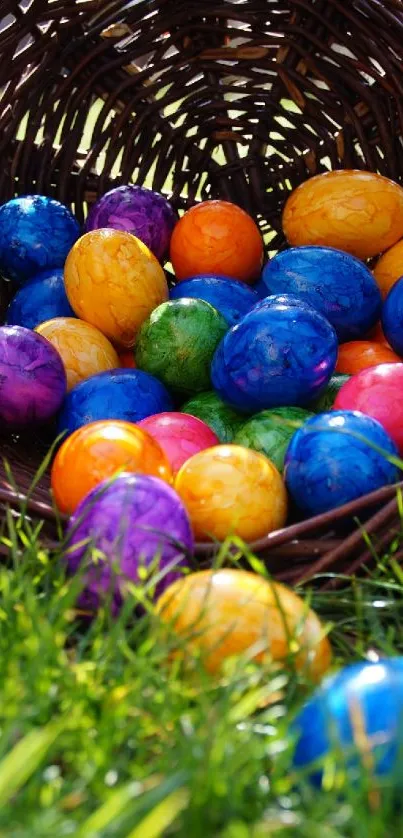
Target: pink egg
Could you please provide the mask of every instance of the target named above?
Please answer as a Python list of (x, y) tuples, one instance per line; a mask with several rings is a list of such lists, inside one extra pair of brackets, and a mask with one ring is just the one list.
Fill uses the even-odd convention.
[(400, 454), (403, 454), (403, 363), (386, 363), (365, 369), (354, 375), (346, 382), (340, 390), (332, 407), (336, 410), (354, 410), (359, 411), (379, 421), (398, 447)]
[(188, 459), (198, 452), (219, 444), (219, 439), (209, 426), (201, 420), (188, 414), (177, 412), (167, 412), (149, 416), (137, 424), (145, 429), (160, 445), (170, 462), (174, 475)]

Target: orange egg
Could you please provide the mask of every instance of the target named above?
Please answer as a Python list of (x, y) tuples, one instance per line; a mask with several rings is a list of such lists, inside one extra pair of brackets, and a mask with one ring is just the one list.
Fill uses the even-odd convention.
[(319, 679), (329, 668), (332, 656), (330, 644), (316, 614), (289, 588), (249, 572), (236, 569), (223, 569), (214, 572), (210, 570), (194, 573), (175, 582), (163, 593), (157, 603), (157, 611), (164, 625), (169, 624), (172, 630), (182, 641), (182, 654), (187, 660), (191, 655), (200, 654), (207, 670), (212, 673), (219, 672), (226, 660), (232, 657), (245, 654), (260, 663), (266, 657), (295, 666), (299, 671), (303, 670), (314, 680)]
[(35, 330), (49, 341), (59, 353), (65, 368), (67, 380), (67, 389), (70, 390), (81, 381), (103, 371), (116, 369), (119, 364), (117, 352), (108, 339), (94, 326), (74, 318), (59, 317), (47, 321), (39, 325)]
[(284, 525), (287, 514), (287, 495), (282, 478), (273, 463), (262, 454), (238, 445), (218, 445), (197, 453), (184, 463), (175, 478), (175, 488), (187, 508), (196, 540), (202, 541), (211, 538), (221, 540), (235, 533), (246, 541), (253, 541)]
[(401, 240), (380, 257), (374, 268), (373, 273), (382, 295), (384, 299), (392, 287), (403, 275), (403, 240)]
[(311, 178), (299, 186), (288, 199), (283, 212), (283, 229), (289, 243), (294, 246), (309, 245), (322, 245), (341, 249), (363, 259), (368, 259), (393, 246), (403, 235), (403, 189), (392, 181), (375, 173), (352, 170), (330, 172)]
[(339, 350), (336, 372), (351, 375), (353, 375), (364, 369), (386, 363), (401, 363), (402, 359), (397, 355), (386, 345), (372, 341), (353, 341), (340, 345)]
[(257, 279), (261, 268), (263, 257), (263, 243), (259, 229), (253, 219), (237, 205), (221, 200), (201, 202), (186, 212), (175, 227), (171, 238), (170, 257), (178, 281), (200, 274), (209, 273), (223, 275), (250, 283)]
[(136, 368), (134, 353), (132, 349), (127, 351), (118, 353), (119, 363), (120, 368)]
[(372, 342), (379, 343), (384, 345), (391, 349), (391, 348), (385, 336), (383, 331), (381, 322), (378, 323), (371, 332), (368, 339)]
[(101, 420), (81, 427), (65, 440), (56, 454), (51, 471), (51, 486), (57, 506), (61, 512), (71, 514), (88, 492), (101, 483), (104, 479), (111, 478), (119, 471), (133, 472), (155, 476), (169, 483), (172, 483), (172, 474), (167, 458), (158, 443), (147, 433), (135, 425), (128, 422), (109, 420)]

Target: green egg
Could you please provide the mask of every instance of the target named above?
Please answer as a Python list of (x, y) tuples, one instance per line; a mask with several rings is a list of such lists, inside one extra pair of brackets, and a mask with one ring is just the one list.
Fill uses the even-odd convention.
[(320, 413), (327, 412), (332, 409), (336, 398), (343, 385), (349, 380), (351, 376), (346, 374), (336, 373), (331, 378), (326, 389), (322, 394), (319, 399), (312, 404), (310, 406), (315, 413)]
[(203, 421), (215, 432), (221, 443), (232, 443), (235, 435), (241, 426), (245, 421), (245, 416), (239, 414), (230, 407), (224, 403), (214, 391), (209, 391), (198, 394), (188, 401), (181, 407), (181, 411), (185, 413), (190, 414)]
[(243, 424), (236, 434), (233, 442), (266, 455), (281, 473), (284, 467), (284, 459), (290, 440), (297, 429), (315, 414), (307, 410), (297, 407), (279, 407), (257, 413)]

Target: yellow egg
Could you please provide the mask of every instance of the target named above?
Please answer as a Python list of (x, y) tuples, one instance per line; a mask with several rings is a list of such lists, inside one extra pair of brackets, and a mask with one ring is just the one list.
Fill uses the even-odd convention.
[(345, 170), (326, 173), (307, 180), (292, 193), (285, 206), (283, 214), (283, 231), (291, 246), (316, 245), (323, 245), (343, 250), (365, 260), (376, 255), (393, 246), (403, 235), (403, 189), (392, 181), (375, 173), (352, 170)]
[(168, 287), (163, 269), (151, 251), (136, 237), (126, 232), (112, 229), (98, 229), (85, 234), (74, 245), (67, 258), (64, 274), (66, 292), (70, 303), (77, 316), (96, 327), (113, 342), (126, 347), (134, 345), (136, 334), (140, 326), (157, 306), (168, 299)]
[(103, 371), (119, 368), (120, 364), (116, 351), (108, 339), (97, 329), (89, 324), (73, 318), (60, 317), (52, 319), (41, 324), (35, 330), (49, 341), (59, 353), (65, 367), (67, 380), (67, 389), (70, 390), (81, 381)]
[(382, 295), (385, 298), (395, 282), (403, 276), (403, 240), (401, 240), (380, 257), (376, 265), (373, 272)]

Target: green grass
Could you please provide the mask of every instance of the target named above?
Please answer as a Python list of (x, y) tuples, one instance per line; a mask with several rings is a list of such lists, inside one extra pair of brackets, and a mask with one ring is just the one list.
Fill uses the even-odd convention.
[[(167, 648), (158, 637), (151, 601), (143, 617), (132, 618), (138, 594), (134, 588), (118, 621), (112, 621), (106, 608), (91, 625), (78, 624), (74, 604), (82, 580), (66, 580), (60, 555), (50, 555), (40, 547), (40, 535), (25, 520), (10, 518), (3, 537), (9, 548), (9, 558), (0, 568), (0, 838), (53, 838), (71, 834), (80, 838), (152, 838), (166, 835), (181, 838), (292, 838), (392, 838), (403, 835), (403, 816), (395, 807), (388, 787), (378, 787), (370, 777), (354, 788), (343, 772), (326, 774), (326, 788), (320, 793), (293, 772), (289, 722), (310, 688), (301, 678), (268, 665), (238, 662), (219, 678), (208, 677), (197, 663), (186, 675), (177, 664), (167, 664)], [(386, 555), (371, 576), (359, 581), (348, 581), (343, 591), (324, 593), (309, 591), (313, 606), (331, 628), (330, 635), (335, 654), (335, 666), (373, 654), (402, 654), (403, 591), (401, 569)]]

